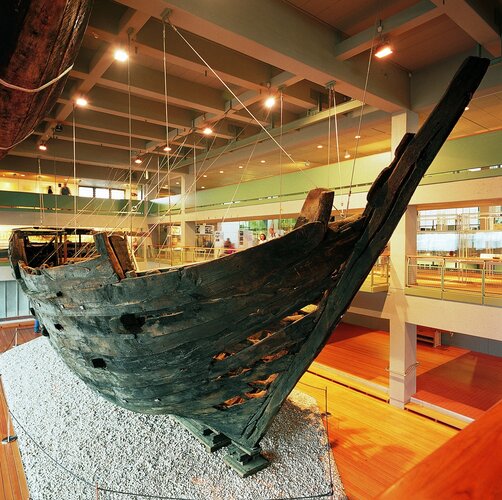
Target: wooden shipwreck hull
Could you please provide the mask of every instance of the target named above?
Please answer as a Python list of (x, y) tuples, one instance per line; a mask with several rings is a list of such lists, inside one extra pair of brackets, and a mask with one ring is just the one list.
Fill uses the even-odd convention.
[[(71, 369), (91, 387), (115, 404), (136, 412), (178, 415), (188, 427), (217, 444), (227, 444), (226, 435), (233, 443), (228, 461), (242, 474), (252, 473), (266, 464), (260, 457), (258, 444), (285, 399), (328, 339), (395, 229), (422, 177), (459, 118), (489, 66), (486, 59), (468, 58), (458, 72), (445, 95), (417, 134), (407, 134), (403, 139), (390, 166), (383, 170), (368, 193), (368, 204), (362, 215), (328, 224), (334, 193), (321, 189), (311, 191), (293, 232), (279, 239), (214, 261), (147, 272), (136, 272), (129, 256), (124, 236), (97, 232), (94, 236), (98, 257), (61, 266), (57, 254), (30, 244), (30, 230), (14, 230), (10, 242), (10, 260), (19, 283), (31, 299), (35, 313), (47, 330), (51, 343)], [(288, 317), (315, 301), (318, 309), (307, 314)], [(42, 265), (47, 260), (53, 267)]]
[(76, 57), (86, 28), (93, 0), (3, 0), (0, 7), (0, 107), (0, 159), (7, 154), (8, 150), (28, 136), (53, 107), (62, 91), (67, 78), (68, 73), (48, 87), (38, 92), (27, 92), (11, 86), (14, 86), (29, 90), (37, 89), (52, 81), (71, 67)]

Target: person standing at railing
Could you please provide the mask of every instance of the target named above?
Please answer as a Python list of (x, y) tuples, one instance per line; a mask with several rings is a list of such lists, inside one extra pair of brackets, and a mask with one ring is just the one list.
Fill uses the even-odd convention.
[(52, 186), (49, 186), (47, 192), (47, 194), (53, 194)]
[(67, 183), (64, 183), (63, 187), (61, 189), (61, 195), (71, 195), (71, 192), (68, 186), (67, 187)]

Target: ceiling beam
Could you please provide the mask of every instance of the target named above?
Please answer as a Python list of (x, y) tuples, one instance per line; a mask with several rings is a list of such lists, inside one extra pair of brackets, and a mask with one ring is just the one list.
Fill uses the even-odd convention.
[[(129, 113), (128, 95), (113, 90), (96, 86), (87, 96), (88, 102), (87, 109), (110, 115), (117, 116), (124, 118), (133, 118), (131, 119), (159, 125), (165, 127), (165, 109), (163, 105), (158, 102), (146, 99), (136, 96), (131, 96), (131, 112)], [(169, 127), (187, 127), (191, 125), (194, 115), (192, 111), (182, 108), (171, 106), (169, 108)], [(63, 103), (68, 103), (69, 99), (62, 97), (57, 101)]]
[(378, 33), (375, 26), (369, 28), (338, 43), (335, 49), (335, 54), (338, 59), (343, 61), (363, 52), (370, 49), (375, 39), (379, 36), (391, 35), (397, 36), (421, 25), (435, 18), (444, 13), (444, 10), (439, 6), (434, 5), (430, 0), (422, 0), (414, 5), (388, 18), (381, 21), (382, 32)]
[[(200, 48), (204, 56), (222, 79), (230, 84), (245, 88), (258, 90), (263, 87), (270, 78), (272, 68), (254, 57), (244, 55), (231, 48), (226, 47), (214, 41), (204, 39), (194, 34), (185, 32), (184, 34), (191, 44)], [(166, 56), (167, 62), (196, 72), (213, 78), (203, 63), (170, 27), (166, 25)], [(145, 54), (159, 61), (163, 61), (162, 28), (162, 23), (153, 19), (136, 35), (135, 40), (139, 54)]]
[[(259, 101), (264, 99), (267, 94), (260, 91), (250, 90), (238, 96), (238, 99), (234, 97), (225, 103), (225, 109), (220, 113), (213, 113), (201, 115), (194, 120), (193, 125), (194, 129), (201, 129), (205, 126), (220, 120), (226, 117), (236, 118), (236, 112), (244, 109)], [(283, 72), (274, 77), (268, 82), (270, 88), (271, 94), (283, 86), (291, 85), (299, 81), (298, 77), (288, 72)], [(259, 127), (259, 125), (249, 114), (250, 123)]]
[(441, 6), (448, 17), (467, 33), (472, 38), (481, 45), (494, 57), (499, 57), (502, 55), (501, 51), (502, 17), (502, 10), (500, 4), (497, 0), (486, 0), (482, 2), (470, 0), (432, 0), (436, 5)]
[[(114, 61), (113, 54), (108, 48), (97, 52), (92, 60), (90, 64), (90, 71), (77, 87), (75, 90), (75, 95), (83, 94), (87, 94), (92, 87), (96, 84), (99, 79)], [(151, 17), (143, 11), (127, 12), (120, 21), (120, 28), (118, 36), (123, 38), (130, 30), (135, 31), (139, 30), (148, 20)], [(53, 126), (58, 122), (66, 119), (71, 113), (73, 109), (73, 102), (67, 102), (59, 111), (52, 122), (48, 123), (43, 135), (39, 139), (39, 143), (47, 140), (51, 134)]]
[[(123, 92), (128, 94), (130, 88), (131, 94), (136, 95), (164, 103), (166, 98), (164, 87), (164, 76), (162, 72), (136, 64), (131, 66), (129, 85), (126, 69), (114, 63), (98, 81), (99, 85)], [(222, 90), (213, 88), (177, 77), (168, 75), (167, 80), (167, 95), (168, 103), (202, 112), (220, 112), (224, 107), (224, 99)], [(79, 71), (72, 71), (73, 76), (80, 77)]]
[[(448, 59), (413, 73), (411, 80), (411, 95), (412, 105), (410, 109), (417, 112), (426, 111), (434, 106), (438, 102), (447, 86), (463, 61), (468, 56), (473, 55), (474, 51), (466, 53), (458, 54)], [(496, 93), (502, 93), (502, 62), (498, 62), (490, 65), (474, 96), (476, 98)], [(434, 86), (429, 83), (434, 81)]]
[[(78, 109), (76, 112), (76, 124), (78, 128), (82, 128), (129, 137), (130, 133), (128, 119), (117, 116), (109, 115), (88, 109)], [(155, 140), (160, 141), (165, 140), (165, 127), (137, 120), (132, 120), (131, 125), (131, 131), (132, 137), (148, 141)], [(65, 120), (57, 122), (72, 128), (72, 120)]]
[[(277, 138), (282, 137), (281, 144), (287, 149), (286, 144), (291, 145), (297, 141), (305, 142), (311, 141), (310, 131), (314, 125), (322, 124), (324, 139), (326, 135), (326, 120), (337, 115), (343, 115), (361, 107), (362, 102), (354, 100), (336, 106), (336, 114), (333, 108), (290, 122), (283, 126), (278, 126), (268, 131), (272, 137)], [(269, 137), (267, 133), (261, 132), (260, 133), (232, 143), (231, 147), (217, 148), (213, 149), (206, 154), (206, 159), (217, 158), (219, 162), (221, 157), (222, 164), (228, 163), (230, 157), (236, 161), (241, 161), (249, 156), (249, 147), (252, 147), (258, 155), (258, 150), (267, 149), (269, 153), (272, 150), (278, 150), (278, 146)], [(188, 162), (180, 162), (179, 167), (185, 166)], [(302, 134), (298, 134), (299, 130)], [(294, 136), (294, 140), (290, 139)]]
[[(111, 168), (129, 170), (129, 168), (135, 171), (141, 171), (145, 168), (135, 164), (129, 165), (129, 151), (125, 151), (106, 147), (99, 147), (89, 144), (77, 144), (76, 153), (78, 163), (85, 165), (100, 166), (106, 168)], [(73, 148), (73, 143), (65, 141), (59, 141), (53, 145), (50, 149), (43, 153), (36, 148), (35, 137), (31, 137), (26, 141), (16, 147), (13, 152), (13, 156), (19, 156), (27, 158), (45, 158), (48, 160), (70, 163), (74, 163)], [(82, 176), (81, 172), (77, 171), (77, 177)]]
[[(333, 80), (337, 81), (337, 90), (360, 101), (364, 96), (367, 67), (367, 61), (339, 61), (333, 51), (337, 40), (336, 31), (322, 22), (306, 16), (282, 0), (247, 0), (243, 2), (226, 2), (224, 9), (209, 6), (206, 0), (151, 0), (147, 2), (140, 0), (120, 0), (123, 4), (142, 10), (154, 17), (161, 18), (167, 7), (171, 9), (169, 20), (176, 26), (229, 47), (238, 47), (239, 51), (250, 56), (259, 54), (262, 61), (323, 86)], [(384, 61), (374, 61), (366, 93), (366, 102), (390, 112), (409, 108), (409, 80), (407, 72)]]
[[(85, 143), (100, 146), (125, 150), (129, 151), (129, 137), (106, 132), (77, 127), (75, 134), (75, 139), (77, 143)], [(54, 144), (55, 140), (73, 141), (73, 126), (65, 126), (61, 132), (59, 132), (46, 143), (52, 148), (52, 144)], [(136, 151), (145, 149), (147, 142), (148, 141), (131, 137), (131, 142), (132, 150)], [(41, 135), (41, 132), (34, 132), (34, 135)]]
[[(258, 90), (270, 79), (271, 66), (253, 58), (245, 56), (231, 49), (189, 33), (185, 33), (190, 42), (198, 46), (204, 45), (204, 52), (221, 78), (228, 83), (241, 87)], [(166, 31), (166, 62), (204, 75), (208, 69), (169, 26)], [(163, 61), (162, 30), (162, 24), (157, 20), (150, 20), (133, 38), (132, 42), (135, 52), (138, 56)], [(117, 38), (115, 34), (90, 25), (88, 31), (93, 37), (111, 44), (116, 43)]]
[(327, 101), (328, 92), (326, 88), (315, 85), (305, 80), (301, 80), (281, 90), (284, 101), (298, 107), (308, 110), (319, 107), (319, 99), (323, 97)]
[[(0, 161), (0, 169), (5, 170), (38, 174), (45, 176), (54, 176), (53, 182), (58, 182), (57, 177), (73, 178), (73, 163), (66, 161), (61, 161), (53, 157), (49, 158), (43, 158), (23, 155), (9, 154)], [(79, 179), (88, 179), (86, 184), (90, 184), (95, 180), (106, 181), (99, 184), (111, 187), (123, 188), (123, 183), (127, 182), (129, 174), (128, 170), (122, 169), (116, 169), (110, 166), (96, 165), (85, 165), (77, 161), (76, 165)], [(43, 182), (51, 183), (44, 180)]]

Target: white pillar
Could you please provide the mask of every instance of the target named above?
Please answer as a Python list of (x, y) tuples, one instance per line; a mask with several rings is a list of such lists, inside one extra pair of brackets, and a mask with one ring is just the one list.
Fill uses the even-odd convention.
[(188, 174), (181, 174), (180, 180), (181, 192), (181, 212), (182, 216), (181, 229), (181, 245), (186, 247), (187, 246), (191, 247), (195, 246), (196, 238), (196, 222), (187, 220), (187, 208), (194, 206), (194, 198), (196, 189), (195, 182), (195, 177), (193, 167), (190, 167)]
[(397, 407), (403, 408), (410, 398), (416, 391), (416, 325), (404, 322), (399, 316), (390, 319), (390, 349), (389, 388), (390, 404)]
[(407, 265), (406, 255), (416, 255), (417, 221), (417, 210), (415, 206), (409, 206), (393, 233), (390, 244), (390, 257), (391, 267), (389, 288), (392, 295), (393, 306), (390, 321), (389, 385), (390, 401), (392, 405), (402, 407), (416, 391), (416, 325), (405, 322), (406, 298), (404, 291), (406, 285)]
[[(406, 300), (405, 290), (407, 274), (407, 255), (416, 255), (417, 227), (417, 209), (413, 206), (409, 206), (395, 230), (390, 241), (390, 260), (391, 264), (390, 283), (390, 291), (393, 297), (393, 311), (390, 321), (389, 383), (390, 404), (402, 408), (416, 391), (416, 325), (405, 322)], [(393, 154), (404, 134), (408, 132), (416, 132), (418, 128), (418, 115), (411, 111), (406, 111), (392, 116), (391, 124), (392, 128), (391, 138), (392, 152)]]
[(416, 255), (417, 249), (417, 234), (418, 212), (416, 206), (409, 205), (393, 233), (390, 242), (390, 259), (391, 263), (390, 282), (390, 287), (396, 293), (403, 293), (406, 285), (407, 271), (407, 256)]
[(404, 134), (408, 132), (412, 132), (415, 133), (418, 129), (419, 121), (417, 113), (406, 109), (405, 111), (391, 116), (391, 152), (394, 153)]

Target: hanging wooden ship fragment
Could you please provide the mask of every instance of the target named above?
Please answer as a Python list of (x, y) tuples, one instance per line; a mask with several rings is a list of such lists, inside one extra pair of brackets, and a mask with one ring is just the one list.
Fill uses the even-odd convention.
[[(381, 172), (368, 193), (366, 210), (360, 215), (329, 223), (334, 192), (321, 189), (310, 191), (294, 230), (281, 238), (214, 261), (137, 273), (123, 235), (100, 232), (93, 235), (98, 256), (78, 261), (75, 243), (63, 258), (61, 234), (56, 232), (46, 247), (32, 244), (30, 230), (14, 230), (10, 240), (10, 260), (19, 284), (32, 301), (34, 312), (43, 324), (54, 347), (69, 367), (87, 384), (113, 403), (136, 412), (176, 415), (211, 448), (232, 443), (226, 461), (244, 476), (262, 468), (268, 463), (259, 453), (259, 442), (291, 390), (325, 344), (391, 236), (422, 177), (463, 112), (488, 67), (489, 60), (471, 57), (463, 63), (445, 94), (418, 133), (404, 136), (392, 163)], [(317, 304), (315, 311), (297, 314), (312, 302)]]
[[(92, 5), (92, 0), (7, 0), (0, 3), (0, 159), (6, 155), (8, 150), (26, 138), (35, 128), (53, 107), (61, 93), (80, 46), (86, 28)], [(48, 82), (54, 82), (42, 89)]]

